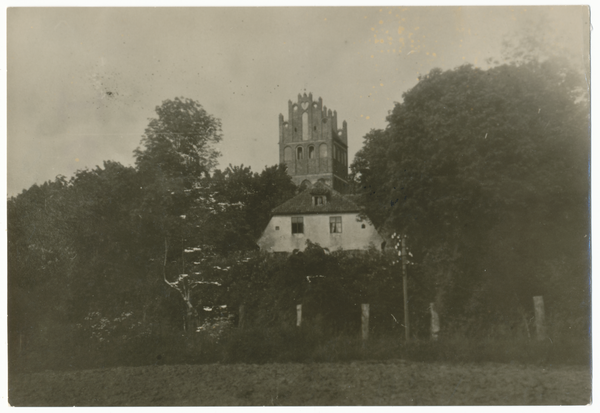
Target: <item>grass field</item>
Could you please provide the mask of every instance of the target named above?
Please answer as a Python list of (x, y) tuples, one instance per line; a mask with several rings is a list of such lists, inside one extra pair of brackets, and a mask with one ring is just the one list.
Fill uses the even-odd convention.
[(343, 363), (234, 364), (172, 365), (133, 367), (60, 372), (51, 371), (14, 375), (9, 382), (9, 403), (14, 406), (218, 406), (244, 405), (248, 406), (293, 405), (584, 405), (591, 402), (591, 374), (589, 368), (582, 366), (538, 366), (491, 363), (467, 364), (426, 363), (391, 360), (386, 362), (376, 361), (362, 361)]

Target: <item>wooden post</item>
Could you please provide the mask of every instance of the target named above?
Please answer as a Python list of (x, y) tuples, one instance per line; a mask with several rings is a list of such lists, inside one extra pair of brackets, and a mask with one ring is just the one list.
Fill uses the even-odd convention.
[(408, 294), (407, 287), (408, 289), (407, 280), (407, 264), (406, 241), (406, 236), (402, 234), (401, 245), (402, 274), (403, 276), (403, 288), (404, 310), (404, 317), (405, 337), (407, 342), (410, 338), (410, 329), (408, 307)]
[(238, 328), (242, 328), (244, 327), (245, 317), (245, 307), (242, 303), (239, 307), (239, 313)]
[(432, 340), (436, 341), (438, 338), (438, 334), (440, 330), (439, 316), (435, 308), (435, 303), (431, 302), (433, 303), (430, 303), (431, 317), (431, 336)]
[(299, 327), (301, 326), (302, 318), (302, 304), (298, 304), (296, 307), (297, 317), (297, 321), (296, 326)]
[(536, 330), (538, 340), (545, 340), (546, 338), (545, 317), (543, 296), (534, 296), (533, 298), (535, 314)]
[(362, 312), (362, 338), (364, 342), (368, 339), (369, 327), (369, 304), (361, 304)]

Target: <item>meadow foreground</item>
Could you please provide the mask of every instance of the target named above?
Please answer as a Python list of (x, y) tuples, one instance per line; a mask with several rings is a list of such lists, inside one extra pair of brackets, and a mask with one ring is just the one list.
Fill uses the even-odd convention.
[(343, 363), (235, 364), (178, 365), (113, 368), (63, 372), (53, 371), (16, 375), (10, 379), (9, 402), (12, 406), (232, 406), (290, 405), (584, 405), (591, 402), (591, 372), (586, 366), (534, 366), (492, 363), (468, 364), (424, 363), (394, 360), (386, 362), (364, 361)]

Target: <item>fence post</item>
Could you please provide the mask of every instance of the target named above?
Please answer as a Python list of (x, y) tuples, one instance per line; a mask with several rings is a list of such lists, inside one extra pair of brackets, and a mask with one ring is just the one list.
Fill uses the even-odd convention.
[(369, 304), (361, 304), (362, 312), (362, 338), (364, 342), (368, 339), (369, 327)]
[(242, 303), (239, 307), (239, 313), (238, 328), (242, 328), (244, 327), (245, 317), (245, 307)]
[(297, 319), (296, 326), (299, 327), (301, 326), (302, 318), (302, 304), (297, 304), (296, 307)]
[(431, 336), (432, 340), (436, 341), (438, 338), (438, 334), (440, 330), (439, 316), (435, 308), (435, 303), (431, 302), (433, 303), (430, 303), (431, 317)]
[(546, 336), (545, 319), (544, 305), (543, 296), (534, 296), (533, 298), (535, 313), (536, 331), (538, 340), (545, 340)]

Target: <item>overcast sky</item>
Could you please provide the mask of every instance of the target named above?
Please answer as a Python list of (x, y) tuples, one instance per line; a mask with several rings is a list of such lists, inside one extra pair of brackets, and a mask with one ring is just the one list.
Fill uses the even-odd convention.
[(218, 168), (243, 164), (257, 171), (278, 162), (278, 114), (287, 115), (287, 101), (296, 99), (299, 93), (312, 92), (314, 98), (322, 97), (327, 107), (338, 111), (338, 122), (348, 121), (350, 160), (361, 147), (364, 135), (372, 128), (384, 128), (387, 113), (417, 81), (417, 77), (435, 68), (451, 69), (467, 62), (485, 69), (487, 57), (500, 58), (502, 41), (535, 26), (549, 49), (568, 49), (575, 64), (584, 65), (584, 38), (588, 33), (585, 10), (579, 7), (519, 7), (245, 8), (112, 9), (8, 9), (8, 195), (15, 195), (35, 183), (41, 183), (60, 174), (70, 177), (77, 169), (93, 168), (107, 159), (133, 165), (132, 151), (137, 147), (149, 119), (155, 115), (154, 108), (164, 100), (181, 96), (199, 101), (209, 113), (222, 120), (224, 139), (219, 148), (222, 153)]

